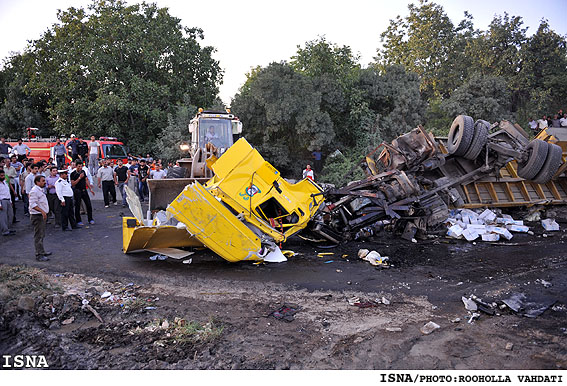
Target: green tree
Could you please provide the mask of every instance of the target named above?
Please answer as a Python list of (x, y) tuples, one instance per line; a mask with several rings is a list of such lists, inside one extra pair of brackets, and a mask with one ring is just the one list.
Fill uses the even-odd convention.
[(376, 60), (379, 65), (384, 66), (395, 64), (401, 64), (409, 71), (417, 73), (421, 78), (421, 89), (425, 94), (426, 98), (440, 97), (449, 95), (466, 76), (467, 65), (464, 50), (466, 38), (475, 34), (472, 28), (471, 16), (465, 12), (465, 19), (455, 26), (445, 12), (442, 6), (423, 0), (417, 5), (412, 4), (408, 5), (409, 15), (403, 18), (399, 16), (390, 21), (390, 25), (381, 35), (383, 48), (378, 50)]
[(191, 141), (188, 125), (197, 112), (198, 108), (195, 106), (191, 105), (189, 101), (186, 102), (175, 107), (175, 112), (168, 114), (168, 124), (161, 132), (158, 136), (155, 146), (156, 154), (159, 154), (159, 157), (165, 160), (173, 162), (188, 155), (188, 154), (180, 149), (180, 144), (185, 141), (189, 142)]
[(565, 102), (567, 98), (567, 43), (564, 37), (557, 34), (550, 27), (547, 21), (543, 20), (540, 24), (536, 33), (530, 37), (521, 49), (520, 55), (522, 59), (522, 64), (519, 76), (519, 82), (523, 87), (521, 95), (522, 108), (522, 117), (526, 118), (530, 115), (536, 115), (551, 114), (561, 108), (565, 109)]
[(285, 174), (298, 176), (313, 150), (327, 146), (333, 142), (334, 138), (333, 124), (328, 114), (321, 110), (321, 93), (316, 90), (312, 81), (309, 77), (297, 72), (288, 63), (273, 63), (255, 73), (254, 77), (232, 100), (232, 110), (242, 120), (247, 140), (257, 147), (265, 157)]
[(129, 6), (121, 0), (95, 0), (87, 9), (71, 8), (58, 13), (59, 22), (51, 28), (38, 40), (33, 42), (29, 50), (35, 66), (25, 87), (26, 93), (47, 99), (50, 119), (57, 131), (66, 134), (73, 132), (83, 135), (111, 135), (126, 139), (135, 152), (148, 151), (156, 137), (167, 124), (167, 114), (173, 112), (174, 106), (183, 101), (184, 95), (189, 95), (192, 101), (201, 106), (211, 105), (214, 101), (222, 75), (219, 65), (212, 57), (213, 47), (201, 47), (198, 41), (204, 37), (201, 29), (181, 27), (180, 19), (170, 16), (166, 8), (159, 8), (154, 4), (137, 4)]
[(486, 75), (474, 74), (448, 98), (441, 103), (441, 108), (451, 117), (463, 114), (471, 116), (476, 119), (483, 119), (491, 122), (495, 122), (504, 119), (511, 119), (510, 106), (511, 101), (510, 94), (505, 78), (501, 77)]

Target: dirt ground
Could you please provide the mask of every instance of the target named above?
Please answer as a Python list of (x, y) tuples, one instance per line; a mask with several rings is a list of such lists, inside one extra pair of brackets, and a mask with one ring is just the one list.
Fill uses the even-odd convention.
[[(284, 246), (300, 254), (281, 264), (230, 264), (206, 251), (196, 252), (191, 265), (172, 260), (150, 261), (150, 254), (122, 255), (120, 225), (122, 209), (104, 208), (101, 201), (94, 201), (96, 225), (64, 234), (53, 227), (48, 230), (45, 247), (54, 253), (49, 263), (35, 262), (29, 221), (20, 217), (15, 236), (0, 239), (0, 355), (34, 354), (46, 356), (50, 368), (72, 369), (567, 369), (567, 257), (564, 232), (547, 233), (537, 224), (531, 224), (534, 235), (516, 234), (509, 243), (468, 243), (444, 238), (430, 239), (412, 243), (385, 233), (368, 242), (354, 242), (326, 250), (295, 238)], [(537, 304), (552, 304), (537, 318), (526, 318), (503, 308), (494, 317), (484, 314), (469, 324), (470, 314), (464, 307), (460, 296), (474, 294), (486, 301), (497, 302), (518, 291)], [(359, 247), (374, 250), (390, 257), (391, 269), (377, 269), (355, 257)], [(297, 310), (289, 322), (275, 318), (272, 313), (284, 306)], [(441, 327), (426, 336), (419, 329), (432, 320)], [(351, 306), (354, 296), (370, 307)], [(334, 253), (317, 258), (319, 252)]]

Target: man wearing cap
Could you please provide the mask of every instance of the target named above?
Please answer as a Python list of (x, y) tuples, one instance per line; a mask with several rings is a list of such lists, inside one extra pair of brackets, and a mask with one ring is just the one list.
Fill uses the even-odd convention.
[(72, 156), (72, 160), (75, 161), (78, 159), (79, 159), (79, 147), (80, 141), (78, 140), (77, 139), (74, 134), (71, 134), (71, 136), (72, 140), (69, 142), (68, 147), (71, 151)]
[(50, 260), (47, 256), (51, 255), (51, 252), (46, 252), (43, 245), (43, 242), (45, 234), (45, 226), (49, 209), (47, 198), (43, 191), (46, 183), (44, 176), (37, 174), (34, 179), (34, 186), (29, 194), (29, 207), (31, 222), (34, 229), (34, 242), (37, 261), (46, 261)]
[(70, 224), (72, 229), (77, 229), (81, 226), (77, 225), (74, 214), (73, 199), (74, 193), (70, 183), (68, 181), (68, 173), (67, 169), (58, 170), (59, 178), (55, 183), (56, 194), (61, 207), (61, 225), (63, 231), (69, 231), (71, 230), (68, 225)]

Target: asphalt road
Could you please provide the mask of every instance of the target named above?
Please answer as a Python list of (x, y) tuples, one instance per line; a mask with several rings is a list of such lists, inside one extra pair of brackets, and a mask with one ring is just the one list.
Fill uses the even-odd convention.
[[(151, 261), (148, 253), (126, 255), (122, 253), (121, 217), (130, 215), (129, 210), (118, 205), (105, 208), (98, 191), (93, 202), (95, 224), (70, 232), (63, 232), (52, 224), (46, 227), (45, 248), (53, 253), (49, 262), (35, 261), (32, 229), (29, 219), (23, 217), (22, 203), (18, 201), (16, 232), (14, 236), (0, 237), (0, 263), (41, 267), (54, 272), (73, 272), (114, 280), (181, 285), (196, 280), (231, 280), (237, 282), (268, 282), (288, 285), (298, 289), (340, 291), (346, 289), (371, 292), (384, 291), (426, 296), (434, 304), (446, 307), (462, 307), (460, 300), (462, 294), (504, 291), (520, 291), (537, 297), (554, 298), (563, 303), (567, 303), (567, 255), (564, 244), (565, 235), (562, 231), (542, 238), (543, 228), (533, 227), (537, 235), (515, 234), (511, 242), (494, 245), (480, 242), (475, 244), (443, 239), (410, 243), (387, 234), (374, 242), (346, 244), (331, 250), (323, 250), (297, 239), (291, 240), (283, 246), (301, 254), (284, 263), (261, 265), (249, 263), (229, 263), (207, 250), (195, 252), (192, 264), (183, 264), (177, 260)], [(375, 250), (389, 257), (393, 267), (386, 270), (378, 270), (355, 257), (359, 248)], [(319, 259), (316, 252), (332, 252), (335, 254)], [(553, 283), (550, 287), (543, 287), (541, 280)]]

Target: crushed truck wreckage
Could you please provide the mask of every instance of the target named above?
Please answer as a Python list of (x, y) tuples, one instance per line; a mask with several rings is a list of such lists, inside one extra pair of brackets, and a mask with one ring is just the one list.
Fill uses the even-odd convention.
[[(286, 261), (277, 245), (303, 230), (334, 243), (368, 237), (386, 226), (410, 241), (420, 232), (424, 234), (447, 222), (450, 208), (463, 208), (472, 198), (466, 186), (481, 181), (496, 183), (503, 168), (510, 168), (515, 174), (515, 181), (532, 185), (532, 190), (541, 191), (564, 171), (562, 147), (539, 139), (530, 140), (521, 128), (506, 121), (495, 124), (461, 115), (454, 120), (446, 141), (438, 140), (420, 126), (396, 139), (390, 144), (383, 143), (361, 162), (368, 178), (350, 183), (344, 187), (323, 189), (308, 178), (292, 185), (242, 137), (220, 157), (211, 157), (205, 162), (214, 175), (203, 185), (199, 180), (188, 184), (167, 207), (165, 211), (152, 211), (153, 219), (142, 220), (141, 208), (131, 204), (136, 217), (123, 219), (123, 252), (128, 253), (139, 250), (156, 251), (160, 248), (206, 246), (228, 261)], [(372, 155), (382, 146), (382, 151), (375, 159)], [(497, 195), (491, 203), (499, 204)], [(510, 196), (515, 193), (507, 184)]]
[[(465, 187), (471, 183), (496, 176), (502, 168), (512, 163), (518, 181), (533, 185), (535, 190), (540, 190), (556, 176), (563, 162), (562, 147), (536, 138), (530, 142), (521, 127), (505, 121), (493, 125), (483, 120), (474, 121), (470, 116), (460, 115), (453, 122), (446, 143), (437, 140), (421, 126), (397, 138), (390, 144), (383, 143), (362, 162), (367, 178), (349, 183), (346, 187), (329, 189), (324, 192), (325, 200), (324, 206), (314, 218), (309, 229), (321, 237), (333, 243), (357, 239), (372, 235), (386, 226), (410, 240), (419, 232), (424, 234), (445, 222), (449, 215), (449, 209), (464, 207), (466, 202), (470, 202), (470, 195)], [(371, 157), (380, 147), (384, 148), (376, 158)], [(498, 197), (490, 202), (498, 204)]]
[[(305, 228), (323, 203), (322, 189), (308, 178), (293, 184), (282, 178), (281, 174), (258, 153), (245, 139), (241, 138), (219, 158), (213, 157), (206, 162), (215, 175), (203, 185), (198, 181), (191, 182), (167, 207), (166, 215), (162, 212), (152, 221), (152, 225), (140, 226), (145, 222), (138, 218), (123, 219), (123, 249), (125, 253), (137, 250), (156, 250), (156, 243), (160, 240), (159, 247), (204, 245), (228, 261), (233, 262), (247, 260), (286, 261), (277, 244), (284, 242), (292, 235)], [(165, 245), (169, 236), (177, 245)], [(180, 231), (185, 234), (181, 239), (177, 238)], [(163, 220), (159, 221), (160, 214)]]

